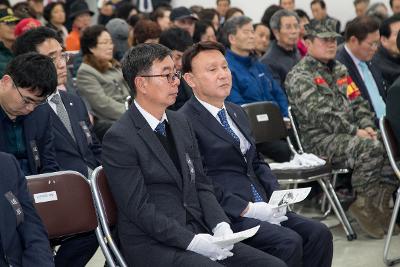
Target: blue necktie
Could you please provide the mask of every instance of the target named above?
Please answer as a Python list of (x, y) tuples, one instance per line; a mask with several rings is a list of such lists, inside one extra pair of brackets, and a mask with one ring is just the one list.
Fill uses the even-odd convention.
[(378, 118), (380, 118), (386, 114), (386, 107), (384, 102), (379, 92), (379, 90), (371, 73), (366, 63), (364, 62), (360, 62), (359, 65), (363, 74), (364, 78), (364, 82), (367, 88), (373, 107), (376, 114)]
[[(225, 109), (221, 109), (217, 114), (220, 120), (223, 127), (232, 137), (237, 144), (240, 145), (240, 140), (239, 138), (234, 132), (230, 126), (227, 119)], [(263, 200), (261, 196), (258, 192), (254, 185), (255, 184), (251, 184), (251, 189), (254, 200), (254, 202), (263, 202)]]
[(164, 136), (166, 136), (166, 129), (165, 120), (161, 122), (160, 122), (154, 130), (155, 132)]
[(229, 124), (226, 116), (225, 109), (221, 109), (217, 114), (225, 130), (229, 133), (236, 143), (240, 145), (240, 140), (238, 136), (236, 135), (232, 129)]

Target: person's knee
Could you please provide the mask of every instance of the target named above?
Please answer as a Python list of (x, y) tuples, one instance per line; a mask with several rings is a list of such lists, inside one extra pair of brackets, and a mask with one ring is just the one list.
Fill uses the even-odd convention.
[(286, 238), (288, 239), (281, 241), (285, 245), (281, 247), (284, 249), (284, 253), (291, 256), (289, 257), (292, 259), (301, 261), (303, 253), (303, 238), (297, 233), (293, 231), (288, 231)]
[(333, 238), (332, 234), (329, 228), (324, 224), (320, 223), (316, 223), (313, 227), (313, 231), (311, 233), (309, 237), (309, 242), (316, 244), (318, 248), (326, 247), (330, 247), (332, 246)]

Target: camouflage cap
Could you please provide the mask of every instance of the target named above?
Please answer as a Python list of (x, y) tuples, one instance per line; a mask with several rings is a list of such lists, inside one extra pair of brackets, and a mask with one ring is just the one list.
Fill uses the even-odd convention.
[(309, 24), (305, 25), (306, 35), (307, 36), (312, 36), (321, 38), (325, 38), (340, 37), (341, 35), (336, 32), (336, 21), (329, 19), (325, 19), (327, 20), (319, 21), (314, 20), (309, 23)]
[(5, 9), (0, 9), (0, 22), (7, 23), (18, 22), (19, 20), (19, 18), (15, 17), (11, 8), (3, 8)]

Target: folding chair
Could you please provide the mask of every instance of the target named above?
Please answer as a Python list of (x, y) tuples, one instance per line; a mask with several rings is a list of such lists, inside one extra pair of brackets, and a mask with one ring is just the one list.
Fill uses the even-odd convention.
[[(400, 179), (400, 171), (396, 163), (396, 160), (399, 160), (400, 156), (399, 147), (390, 124), (384, 115), (379, 121), (379, 124), (384, 144), (391, 165), (398, 179)], [(396, 258), (389, 259), (388, 255), (391, 241), (393, 235), (393, 231), (396, 221), (400, 205), (400, 188), (397, 189), (396, 199), (388, 231), (385, 241), (383, 261), (387, 266), (391, 266), (395, 264), (400, 262), (400, 257)]]
[(91, 178), (91, 186), (93, 197), (94, 203), (96, 207), (98, 219), (101, 227), (101, 231), (96, 232), (97, 237), (104, 255), (106, 256), (107, 262), (110, 266), (116, 266), (114, 258), (118, 261), (118, 266), (126, 267), (127, 265), (122, 255), (114, 241), (111, 234), (110, 227), (115, 226), (117, 221), (117, 208), (110, 190), (108, 185), (106, 176), (102, 166), (98, 166), (93, 172)]
[(50, 241), (54, 244), (67, 237), (96, 230), (98, 223), (89, 184), (86, 178), (78, 172), (72, 171), (57, 172), (37, 175), (27, 176), (27, 182), (29, 191), (33, 198), (35, 207), (44, 224), (49, 236)]
[[(291, 110), (291, 106), (289, 106), (288, 110), (288, 114), (291, 124), (296, 142), (298, 146), (298, 153), (300, 154), (304, 153), (304, 149), (303, 149), (300, 137), (300, 134), (298, 130), (298, 125), (294, 115), (293, 114)], [(336, 164), (332, 164), (331, 162), (332, 174), (332, 181), (331, 183), (333, 188), (335, 188), (338, 175), (341, 174), (346, 174), (350, 172), (348, 168), (343, 164), (340, 163)], [(323, 218), (326, 218), (331, 212), (332, 207), (329, 203), (328, 208), (326, 208), (326, 200), (327, 198), (325, 193), (322, 198), (321, 205), (321, 212), (323, 212)]]
[[(350, 241), (356, 238), (354, 231), (347, 218), (330, 181), (331, 172), (332, 172), (330, 164), (327, 163), (323, 166), (305, 168), (281, 170), (272, 170), (280, 184), (291, 184), (306, 183), (314, 181), (318, 182), (325, 193), (337, 217), (341, 223), (346, 233), (347, 239)], [(256, 142), (259, 143), (275, 141), (285, 139), (293, 153), (296, 153), (290, 139), (284, 122), (278, 106), (274, 103), (265, 101), (246, 104), (242, 106), (247, 114)]]

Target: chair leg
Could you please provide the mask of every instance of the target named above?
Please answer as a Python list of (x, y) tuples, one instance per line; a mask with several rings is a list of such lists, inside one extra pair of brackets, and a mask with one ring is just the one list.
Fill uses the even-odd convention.
[(115, 261), (114, 260), (106, 243), (101, 229), (100, 226), (98, 226), (95, 231), (100, 247), (105, 258), (106, 258), (107, 266), (114, 267), (116, 267)]
[(389, 259), (388, 256), (391, 241), (393, 233), (393, 231), (396, 221), (400, 205), (400, 188), (398, 188), (397, 191), (396, 201), (394, 206), (392, 215), (388, 231), (385, 242), (384, 249), (384, 254), (383, 259), (384, 263), (388, 266), (391, 266), (395, 264), (400, 262), (400, 257), (396, 258)]
[[(330, 203), (326, 203), (326, 195), (325, 192), (322, 198), (321, 205), (321, 212), (323, 212), (323, 218), (325, 218), (330, 214), (332, 210), (332, 205), (331, 207)], [(332, 182), (331, 182), (333, 189), (335, 189), (338, 173), (336, 172), (334, 172), (332, 176)], [(328, 205), (327, 209), (326, 206), (326, 205)]]
[(346, 233), (347, 239), (350, 241), (356, 238), (356, 235), (345, 214), (343, 209), (331, 184), (329, 180), (321, 178), (318, 181), (326, 195), (328, 200), (334, 211), (334, 212), (342, 225)]

